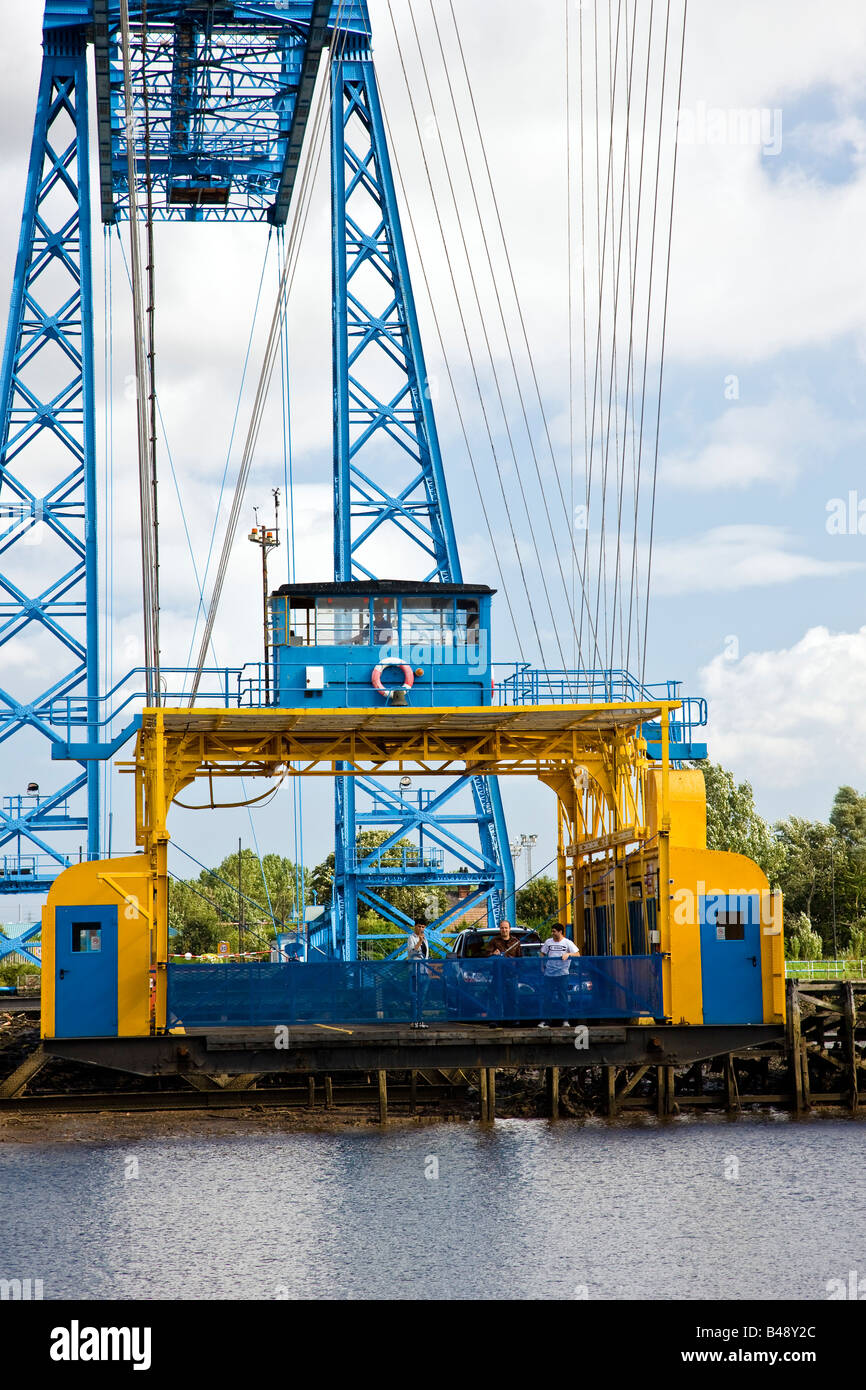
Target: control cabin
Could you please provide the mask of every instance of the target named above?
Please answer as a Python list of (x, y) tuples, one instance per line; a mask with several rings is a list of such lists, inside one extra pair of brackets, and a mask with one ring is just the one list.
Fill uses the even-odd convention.
[(494, 591), (483, 585), (387, 581), (284, 585), (270, 597), (271, 653), (276, 704), (282, 707), (379, 708), (389, 703), (429, 707), (490, 705), (492, 698), (490, 608)]

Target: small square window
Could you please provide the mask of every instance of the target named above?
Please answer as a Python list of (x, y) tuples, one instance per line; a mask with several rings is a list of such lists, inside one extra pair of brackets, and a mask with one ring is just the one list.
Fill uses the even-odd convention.
[(102, 928), (98, 923), (86, 922), (73, 923), (72, 930), (72, 952), (92, 953), (101, 951), (101, 936)]
[(717, 939), (731, 941), (743, 941), (745, 937), (744, 913), (730, 911), (726, 912), (720, 910), (717, 914), (716, 922), (717, 932), (716, 930)]

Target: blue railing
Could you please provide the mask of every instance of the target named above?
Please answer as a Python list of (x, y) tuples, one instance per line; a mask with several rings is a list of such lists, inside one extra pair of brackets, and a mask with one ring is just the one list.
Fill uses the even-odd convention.
[(377, 852), (373, 850), (363, 850), (347, 856), (350, 868), (389, 873), (425, 870), (441, 870), (444, 866), (444, 850), (413, 847), (404, 847), (399, 850), (393, 848)]
[[(50, 727), (64, 730), (68, 741), (72, 740), (73, 732), (88, 726), (104, 730), (134, 705), (136, 713), (146, 700), (147, 668), (139, 667), (128, 672), (109, 690), (102, 695), (91, 697), (81, 693), (64, 696), (50, 696), (36, 711)], [(216, 667), (203, 669), (202, 682), (194, 703), (212, 706), (237, 707), (242, 703), (242, 686), (245, 668)], [(160, 671), (160, 697), (163, 704), (186, 704), (189, 699), (188, 682), (195, 668), (181, 667), (162, 667)], [(0, 727), (4, 718), (13, 719), (12, 713), (0, 716)]]
[(48, 854), (10, 854), (0, 856), (0, 888), (9, 880), (35, 880), (44, 881), (53, 880), (67, 865), (80, 862), (80, 854), (73, 854), (60, 859)]
[[(671, 741), (691, 743), (694, 730), (706, 727), (708, 718), (707, 701), (702, 697), (681, 695), (681, 681), (673, 680), (655, 683), (643, 682), (624, 669), (592, 670), (538, 669), (523, 663), (493, 664), (496, 677), (495, 703), (509, 706), (566, 703), (598, 703), (679, 701), (681, 705), (670, 721)], [(644, 727), (650, 735), (656, 730), (660, 739), (660, 726), (648, 725)]]
[[(540, 704), (680, 701), (682, 706), (671, 722), (671, 740), (689, 743), (693, 732), (707, 725), (707, 703), (705, 698), (681, 695), (681, 681), (643, 683), (626, 670), (576, 670), (536, 668), (520, 662), (493, 663), (493, 704), (501, 707)], [(126, 674), (105, 694), (92, 698), (82, 694), (49, 696), (36, 712), (50, 728), (64, 731), (66, 740), (72, 744), (74, 733), (86, 727), (99, 732), (106, 742), (125, 714), (129, 720), (141, 709), (146, 697), (146, 667), (137, 667)], [(251, 662), (239, 667), (206, 667), (193, 704), (234, 708), (261, 708), (275, 701), (274, 677), (266, 691), (264, 663)], [(185, 705), (189, 699), (188, 686), (193, 667), (161, 667), (161, 703)], [(351, 705), (348, 665), (341, 680), (347, 705)], [(0, 714), (0, 727), (15, 716)]]
[(189, 1028), (318, 1024), (357, 1025), (463, 1022), (523, 1022), (663, 1018), (662, 955), (583, 958), (573, 960), (567, 975), (546, 974), (546, 962), (539, 959), (451, 959), (434, 962), (378, 961), (313, 961), (307, 964), (231, 963), (212, 965), (174, 964), (168, 966), (168, 1026)]

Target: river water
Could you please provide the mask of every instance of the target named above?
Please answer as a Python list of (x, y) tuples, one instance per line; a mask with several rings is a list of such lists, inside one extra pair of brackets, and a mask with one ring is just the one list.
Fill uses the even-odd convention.
[(476, 1124), (346, 1129), (333, 1133), (278, 1132), (79, 1142), (0, 1142), (0, 1278), (42, 1278), (45, 1298), (271, 1299), (466, 1298), (826, 1299), (828, 1281), (866, 1275), (863, 1167), (865, 1128), (860, 1121), (771, 1117), (732, 1120), (699, 1119), (562, 1122), (503, 1120), (486, 1129)]

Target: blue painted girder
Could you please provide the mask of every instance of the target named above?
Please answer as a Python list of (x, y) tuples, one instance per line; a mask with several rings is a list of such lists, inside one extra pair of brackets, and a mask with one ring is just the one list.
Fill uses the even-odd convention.
[[(14, 936), (0, 936), (0, 961), (15, 953), (24, 956), (28, 962), (37, 967), (41, 967), (41, 958), (35, 955), (27, 948), (25, 943), (40, 935), (41, 931), (41, 923), (33, 923)], [(0, 886), (0, 891), (4, 890)]]
[[(276, 0), (260, 3), (227, 3), (209, 7), (202, 4), (148, 0), (146, 44), (142, 42), (141, 4), (130, 3), (130, 60), (140, 216), (145, 216), (146, 188), (145, 134), (149, 145), (154, 220), (269, 221), (281, 226), (287, 217), (322, 50), (339, 21), (336, 45), (344, 43), (346, 35), (368, 36), (369, 22), (364, 0)], [(92, 0), (103, 221), (112, 222), (129, 217), (127, 123), (117, 0)]]
[[(98, 636), (92, 302), (86, 48), (84, 31), (47, 30), (0, 384), (0, 665), (5, 673), (0, 695), (0, 743), (15, 742), (3, 759), (7, 769), (16, 748), (33, 748), (24, 741), (34, 733), (52, 748), (61, 736), (50, 724), (49, 706), (72, 698), (80, 704), (85, 735), (93, 735), (98, 687)], [(22, 890), (41, 890), (44, 880), (69, 861), (56, 840), (59, 833), (87, 829), (87, 852), (95, 856), (99, 843), (98, 768), (90, 767), (25, 812), (0, 811), (0, 846), (15, 842), (19, 872), (4, 859), (3, 892), (18, 878)], [(14, 689), (18, 667), (9, 644), (31, 644), (54, 678), (36, 695)], [(29, 776), (43, 774), (31, 764)]]

